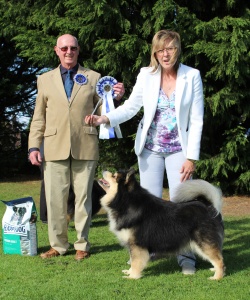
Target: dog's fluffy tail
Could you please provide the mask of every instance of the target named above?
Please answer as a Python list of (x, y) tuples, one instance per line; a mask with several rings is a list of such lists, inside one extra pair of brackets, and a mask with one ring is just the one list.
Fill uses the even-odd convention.
[(221, 213), (222, 207), (222, 193), (220, 188), (214, 186), (206, 181), (198, 179), (194, 179), (196, 180), (188, 180), (180, 184), (177, 188), (175, 192), (175, 197), (170, 201), (177, 202), (186, 202), (196, 198), (200, 196), (205, 197), (215, 208), (219, 213)]

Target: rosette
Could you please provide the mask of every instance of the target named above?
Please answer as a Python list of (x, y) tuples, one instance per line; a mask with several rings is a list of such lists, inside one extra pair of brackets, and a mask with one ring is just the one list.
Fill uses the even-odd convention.
[[(116, 83), (117, 85), (117, 80), (114, 78), (110, 76), (105, 76), (101, 78), (100, 78), (96, 86), (96, 91), (100, 98), (102, 98), (103, 103), (102, 106), (102, 115), (104, 115), (110, 111), (115, 109), (114, 106), (113, 100), (116, 96), (113, 87)], [(112, 128), (107, 125), (100, 124), (100, 129), (99, 138), (101, 139), (105, 139), (114, 138), (115, 136), (115, 132), (118, 138), (122, 138), (122, 136), (119, 125), (115, 126), (117, 127)]]
[(116, 96), (114, 92), (113, 87), (116, 83), (117, 85), (117, 80), (114, 78), (110, 76), (105, 76), (101, 78), (100, 78), (96, 86), (96, 91), (99, 96), (99, 97), (104, 98), (102, 97), (110, 91), (111, 91), (112, 95), (113, 98), (117, 97)]
[(79, 85), (83, 85), (87, 83), (88, 80), (86, 76), (82, 74), (78, 73), (73, 77), (75, 78), (73, 78), (75, 83)]

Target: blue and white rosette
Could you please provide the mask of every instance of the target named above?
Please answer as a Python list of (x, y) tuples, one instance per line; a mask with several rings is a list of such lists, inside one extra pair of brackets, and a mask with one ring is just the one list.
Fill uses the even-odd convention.
[[(100, 78), (96, 86), (96, 91), (100, 98), (101, 97), (103, 102), (102, 105), (102, 115), (107, 115), (105, 114), (115, 109), (113, 99), (116, 96), (114, 92), (113, 87), (113, 86), (118, 83), (116, 79), (110, 76), (105, 76), (101, 78)], [(120, 129), (119, 125), (113, 128), (112, 127), (108, 127), (103, 124), (100, 125), (100, 129), (99, 138), (102, 139), (107, 139), (114, 138), (115, 136), (115, 132), (118, 138), (122, 138), (121, 130)]]
[(86, 76), (80, 73), (77, 73), (74, 77), (73, 79), (76, 84), (80, 85), (84, 85), (86, 84), (88, 80)]

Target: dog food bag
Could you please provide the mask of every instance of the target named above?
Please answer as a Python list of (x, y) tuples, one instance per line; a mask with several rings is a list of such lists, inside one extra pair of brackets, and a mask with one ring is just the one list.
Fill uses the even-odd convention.
[(3, 251), (6, 254), (14, 254), (27, 255), (32, 256), (37, 255), (37, 230), (36, 226), (37, 214), (35, 204), (32, 197), (23, 198), (9, 201), (2, 201), (6, 206), (6, 210), (2, 220), (2, 229)]

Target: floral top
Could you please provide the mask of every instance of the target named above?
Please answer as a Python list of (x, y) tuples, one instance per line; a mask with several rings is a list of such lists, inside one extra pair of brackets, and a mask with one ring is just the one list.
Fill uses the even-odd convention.
[(171, 95), (169, 99), (164, 92), (160, 87), (158, 102), (156, 112), (154, 118), (148, 131), (145, 147), (150, 150), (157, 152), (166, 153), (173, 153), (178, 152), (182, 150), (181, 145), (179, 139), (177, 125), (176, 121), (175, 102), (175, 90)]

